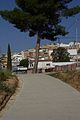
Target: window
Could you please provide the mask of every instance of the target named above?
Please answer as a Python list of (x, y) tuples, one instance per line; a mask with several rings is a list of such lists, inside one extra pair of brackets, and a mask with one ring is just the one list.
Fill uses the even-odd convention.
[(50, 63), (49, 63), (47, 64), (46, 65), (46, 66), (50, 66)]

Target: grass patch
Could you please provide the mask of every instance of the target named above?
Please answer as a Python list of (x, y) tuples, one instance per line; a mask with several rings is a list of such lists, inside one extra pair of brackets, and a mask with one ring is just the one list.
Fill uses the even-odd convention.
[(76, 89), (80, 92), (80, 70), (75, 70), (77, 71), (72, 71), (62, 72), (58, 72), (49, 74), (49, 75), (59, 79), (66, 83), (67, 83)]
[(8, 86), (4, 83), (1, 82), (0, 85), (0, 90), (8, 93), (8, 94), (11, 93), (12, 93), (12, 88), (8, 88), (10, 87)]
[[(9, 93), (14, 93), (15, 90), (17, 85), (11, 85), (11, 84), (14, 84), (10, 82), (11, 79), (13, 79), (13, 76), (11, 72), (8, 71), (2, 71), (2, 70), (0, 71), (0, 91), (4, 91), (4, 92), (7, 92), (9, 94)], [(9, 79), (10, 79), (10, 80)], [(15, 81), (14, 82), (15, 82)]]
[(2, 71), (1, 69), (0, 74), (0, 111), (3, 109), (10, 98), (15, 92), (16, 89), (18, 85), (18, 80), (16, 76), (14, 75), (12, 75), (12, 73), (8, 71)]
[(2, 71), (1, 69), (0, 74), (0, 82), (6, 81), (8, 78), (12, 76), (11, 72), (7, 71)]

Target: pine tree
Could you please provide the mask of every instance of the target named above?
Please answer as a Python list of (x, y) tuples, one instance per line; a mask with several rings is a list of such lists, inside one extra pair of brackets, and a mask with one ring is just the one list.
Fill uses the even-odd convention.
[(65, 31), (65, 27), (60, 24), (62, 19), (65, 17), (69, 17), (74, 15), (80, 12), (80, 6), (71, 7), (71, 9), (68, 4), (72, 2), (74, 0), (15, 0), (16, 4), (16, 7), (12, 10), (9, 11), (9, 10), (0, 11), (0, 15), (6, 20), (13, 24), (16, 28), (20, 29), (20, 31), (24, 32), (28, 32), (30, 37), (37, 35), (36, 52), (35, 63), (34, 67), (34, 71), (36, 74), (37, 70), (39, 55), (39, 51), (40, 43), (41, 39), (47, 39), (53, 41), (57, 39), (59, 35), (63, 36), (69, 32), (67, 32)]
[(8, 44), (7, 57), (7, 70), (11, 71), (12, 70), (12, 66), (11, 53), (10, 44)]

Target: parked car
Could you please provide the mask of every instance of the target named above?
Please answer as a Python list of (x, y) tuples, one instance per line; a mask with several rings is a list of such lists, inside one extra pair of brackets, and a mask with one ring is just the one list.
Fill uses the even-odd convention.
[(27, 73), (27, 67), (19, 66), (15, 67), (14, 66), (12, 71), (18, 73)]

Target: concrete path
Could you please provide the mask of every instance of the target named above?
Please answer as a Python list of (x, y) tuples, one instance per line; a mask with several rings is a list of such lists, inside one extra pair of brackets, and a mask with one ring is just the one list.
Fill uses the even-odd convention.
[(34, 75), (30, 74), (26, 75), (19, 75), (19, 77), (22, 81), (23, 79), (23, 86), (19, 94), (16, 99), (15, 103), (13, 105), (3, 116), (0, 120), (80, 120), (80, 93), (76, 91), (76, 90), (62, 82), (61, 81), (47, 75), (39, 74)]

